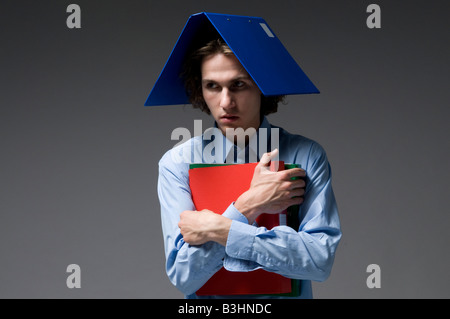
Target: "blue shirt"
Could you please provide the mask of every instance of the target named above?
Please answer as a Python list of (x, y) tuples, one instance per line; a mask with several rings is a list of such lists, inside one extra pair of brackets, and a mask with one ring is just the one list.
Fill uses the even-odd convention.
[[(311, 280), (322, 281), (329, 277), (337, 247), (341, 237), (341, 233), (337, 207), (331, 183), (331, 170), (324, 150), (319, 144), (303, 136), (291, 134), (281, 128), (271, 125), (265, 117), (260, 127), (266, 129), (267, 138), (260, 139), (261, 133), (253, 135), (245, 148), (238, 148), (221, 134), (215, 134), (213, 139), (207, 132), (176, 146), (164, 154), (159, 163), (158, 193), (161, 209), (162, 228), (164, 239), (167, 275), (172, 283), (189, 298), (219, 298), (228, 296), (198, 296), (194, 293), (216, 272), (223, 266), (228, 270), (246, 272), (261, 268), (294, 279), (301, 279), (301, 294), (299, 298), (312, 298)], [(306, 188), (303, 202), (299, 208), (300, 225), (298, 230), (285, 226), (277, 226), (270, 230), (256, 225), (249, 225), (247, 218), (238, 211), (231, 202), (223, 216), (233, 219), (225, 247), (215, 242), (210, 242), (197, 246), (192, 246), (184, 242), (178, 226), (180, 212), (186, 210), (195, 210), (189, 187), (189, 163), (201, 161), (205, 163), (230, 161), (230, 154), (237, 154), (233, 157), (238, 163), (252, 158), (251, 153), (262, 154), (259, 140), (268, 140), (268, 152), (275, 143), (279, 150), (279, 160), (289, 163), (300, 164), (306, 172)], [(234, 297), (257, 298), (262, 296), (233, 296)], [(275, 141), (273, 131), (278, 134)], [(218, 150), (223, 146), (220, 152), (210, 150)]]

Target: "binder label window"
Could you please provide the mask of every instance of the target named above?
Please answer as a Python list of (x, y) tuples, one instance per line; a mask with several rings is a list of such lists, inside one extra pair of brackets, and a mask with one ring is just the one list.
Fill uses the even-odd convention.
[(273, 38), (275, 37), (274, 34), (273, 34), (265, 23), (260, 23), (260, 25), (264, 31), (265, 31), (268, 36), (269, 37)]

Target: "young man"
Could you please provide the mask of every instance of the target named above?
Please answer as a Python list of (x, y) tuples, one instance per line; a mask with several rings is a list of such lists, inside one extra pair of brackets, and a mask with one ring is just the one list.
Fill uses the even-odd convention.
[[(216, 39), (197, 50), (188, 61), (185, 76), (186, 87), (192, 104), (211, 114), (221, 134), (212, 141), (199, 136), (168, 151), (160, 160), (159, 167), (158, 193), (161, 205), (161, 214), (166, 256), (166, 270), (171, 282), (189, 298), (198, 298), (195, 292), (204, 285), (213, 274), (223, 267), (230, 271), (244, 272), (262, 269), (301, 281), (301, 298), (312, 298), (311, 280), (322, 281), (329, 276), (341, 234), (337, 209), (331, 185), (331, 171), (324, 150), (315, 142), (302, 136), (290, 134), (279, 127), (277, 141), (278, 149), (272, 150), (271, 145), (267, 145), (269, 152), (262, 155), (256, 167), (250, 187), (221, 214), (207, 210), (196, 211), (191, 196), (189, 185), (189, 163), (173, 160), (182, 157), (188, 152), (201, 153), (210, 142), (218, 146), (226, 145), (221, 158), (215, 157), (218, 162), (234, 162), (235, 158), (229, 153), (258, 153), (251, 141), (259, 138), (258, 130), (267, 129), (268, 134), (267, 141), (271, 144), (271, 129), (277, 128), (270, 124), (265, 116), (276, 111), (280, 96), (268, 98), (262, 95), (258, 87), (230, 49), (222, 39)], [(269, 230), (255, 224), (255, 219), (262, 213), (278, 213), (290, 206), (300, 204), (299, 214), (300, 224), (298, 230), (282, 225)], [(236, 140), (227, 143), (227, 129), (255, 129), (255, 134), (246, 137), (246, 142), (240, 147)], [(293, 169), (276, 172), (269, 171), (268, 163), (275, 158), (288, 163), (299, 163), (303, 169)], [(257, 298), (259, 295), (246, 295), (245, 298)], [(238, 157), (239, 162), (246, 157)]]

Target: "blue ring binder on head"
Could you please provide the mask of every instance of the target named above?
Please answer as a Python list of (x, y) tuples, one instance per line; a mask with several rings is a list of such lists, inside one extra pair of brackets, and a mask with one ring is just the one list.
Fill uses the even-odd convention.
[(202, 12), (193, 15), (189, 18), (174, 47), (164, 67), (146, 101), (144, 106), (168, 105), (189, 104), (189, 100), (185, 90), (183, 80), (180, 76), (185, 58), (189, 53), (213, 39), (219, 34), (230, 48), (265, 96), (320, 93), (319, 91), (302, 70), (280, 41), (264, 19), (257, 17), (241, 16)]

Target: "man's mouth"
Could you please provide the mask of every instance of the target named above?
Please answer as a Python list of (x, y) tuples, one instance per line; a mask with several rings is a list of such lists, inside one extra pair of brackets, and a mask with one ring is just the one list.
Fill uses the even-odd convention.
[(233, 122), (239, 119), (239, 117), (234, 115), (223, 115), (222, 117), (221, 115), (221, 120), (225, 122)]

